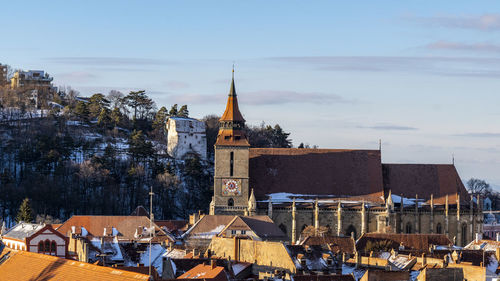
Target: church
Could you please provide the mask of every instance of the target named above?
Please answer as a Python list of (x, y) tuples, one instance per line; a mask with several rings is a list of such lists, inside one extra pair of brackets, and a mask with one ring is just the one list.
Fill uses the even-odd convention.
[(482, 233), (482, 213), (480, 199), (470, 197), (453, 164), (387, 164), (381, 162), (381, 150), (284, 148), (252, 148), (245, 132), (245, 120), (239, 110), (233, 72), (233, 76), (225, 110), (219, 121), (219, 130), (215, 146), (214, 194), (210, 206), (210, 215), (268, 215), (290, 239), (293, 245), (299, 238), (302, 231), (309, 226), (326, 229), (333, 235), (359, 237), (365, 233), (434, 233), (445, 234), (457, 245), (464, 246), (474, 239), (475, 233)]

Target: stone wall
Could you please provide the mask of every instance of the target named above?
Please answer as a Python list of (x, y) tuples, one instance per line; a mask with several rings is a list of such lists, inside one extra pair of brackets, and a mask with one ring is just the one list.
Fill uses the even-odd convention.
[(230, 238), (214, 237), (209, 247), (213, 255), (222, 258), (226, 258), (230, 257), (232, 260), (253, 263), (254, 274), (258, 274), (260, 272), (273, 271), (276, 269), (280, 269), (284, 270), (288, 273), (295, 273), (297, 269), (284, 244), (279, 242), (259, 241)]

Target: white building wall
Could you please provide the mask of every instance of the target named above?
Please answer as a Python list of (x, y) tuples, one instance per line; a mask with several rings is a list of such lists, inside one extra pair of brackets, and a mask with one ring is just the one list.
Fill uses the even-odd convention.
[(207, 148), (205, 128), (205, 123), (196, 119), (190, 118), (172, 117), (168, 119), (166, 126), (168, 134), (168, 138), (167, 153), (171, 156), (177, 159), (181, 159), (188, 153), (192, 153), (194, 152), (200, 155), (201, 159), (205, 160), (207, 156)]
[(57, 251), (56, 255), (60, 257), (65, 257), (65, 240), (59, 236), (54, 234), (48, 230), (43, 233), (42, 233), (35, 237), (30, 241), (30, 252), (38, 252), (38, 244), (40, 241), (44, 241), (48, 239), (50, 241), (55, 241), (57, 246)]

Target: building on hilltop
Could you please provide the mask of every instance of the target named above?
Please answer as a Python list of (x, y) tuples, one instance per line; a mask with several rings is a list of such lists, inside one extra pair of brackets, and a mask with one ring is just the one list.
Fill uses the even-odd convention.
[(168, 137), (167, 153), (173, 158), (180, 159), (191, 153), (195, 153), (199, 155), (201, 159), (206, 160), (207, 154), (207, 145), (205, 129), (205, 122), (193, 118), (183, 117), (169, 117), (166, 123), (166, 126)]
[(432, 233), (445, 234), (458, 245), (464, 246), (473, 239), (474, 233), (481, 233), (483, 218), (481, 204), (477, 204), (471, 200), (453, 164), (384, 164), (381, 160), (382, 150), (279, 148), (251, 148), (245, 132), (245, 121), (239, 109), (233, 75), (225, 111), (219, 121), (219, 131), (215, 146), (214, 195), (210, 204), (210, 214), (231, 215), (269, 215), (294, 244), (298, 239), (302, 230), (309, 226), (330, 228), (332, 234), (358, 237), (367, 232), (388, 233)]
[(24, 71), (18, 70), (20, 71), (16, 71), (11, 79), (11, 89), (24, 88), (31, 88), (36, 89), (40, 91), (51, 91), (55, 89), (52, 85), (53, 78), (49, 76), (50, 75), (42, 70), (32, 70)]

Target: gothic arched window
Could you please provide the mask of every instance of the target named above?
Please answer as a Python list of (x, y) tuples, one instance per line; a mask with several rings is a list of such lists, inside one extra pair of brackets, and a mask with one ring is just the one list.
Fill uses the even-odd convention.
[(44, 252), (46, 253), (50, 253), (50, 242), (47, 238), (47, 240), (45, 240), (44, 245)]
[(406, 225), (405, 229), (405, 233), (410, 234), (412, 233), (412, 223), (410, 222), (409, 221)]
[(442, 227), (441, 223), (438, 223), (436, 227), (436, 232), (437, 234), (441, 234), (442, 232)]
[(351, 236), (351, 235), (355, 238), (357, 238), (357, 234), (356, 229), (353, 225), (350, 225), (347, 229), (345, 234), (347, 235), (345, 236)]
[(51, 244), (51, 253), (52, 253), (56, 254), (57, 252), (57, 246), (55, 241), (52, 241)]
[(228, 201), (228, 203), (227, 203), (229, 207), (235, 206), (234, 205), (234, 199), (233, 198), (229, 198)]

